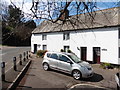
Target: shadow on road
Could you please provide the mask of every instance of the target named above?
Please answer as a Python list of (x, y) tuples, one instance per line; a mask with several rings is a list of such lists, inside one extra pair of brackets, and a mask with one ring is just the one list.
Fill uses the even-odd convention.
[[(93, 77), (88, 78), (84, 78), (80, 79), (80, 81), (84, 81), (95, 82), (99, 82), (103, 80), (104, 79), (102, 75), (95, 73), (94, 73)], [(72, 75), (68, 74), (58, 71), (54, 70), (50, 70), (53, 72), (65, 75), (70, 76)]]
[(95, 82), (99, 82), (103, 80), (104, 79), (102, 75), (95, 73), (94, 73), (93, 77), (89, 78), (80, 79), (83, 81)]
[(26, 74), (26, 76), (35, 76), (37, 75), (31, 74)]
[[(19, 86), (17, 89), (23, 88), (24, 90), (24, 88), (27, 89), (28, 87), (28, 89), (33, 87), (27, 86)], [(21, 89), (21, 90), (22, 90), (23, 89)]]

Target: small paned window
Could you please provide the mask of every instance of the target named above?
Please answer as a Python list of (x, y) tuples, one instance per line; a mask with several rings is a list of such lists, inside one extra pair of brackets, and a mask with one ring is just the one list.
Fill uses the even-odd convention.
[(47, 40), (47, 35), (42, 35), (42, 40)]
[(63, 40), (69, 40), (70, 38), (70, 34), (68, 33), (64, 33), (63, 36)]
[(68, 52), (68, 51), (70, 47), (68, 46), (64, 46), (64, 51), (67, 52)]
[(47, 45), (43, 45), (43, 50), (47, 50)]

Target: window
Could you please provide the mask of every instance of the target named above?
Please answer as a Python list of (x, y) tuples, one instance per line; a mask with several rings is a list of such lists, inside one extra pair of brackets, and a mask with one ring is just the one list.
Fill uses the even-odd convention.
[(64, 61), (65, 62), (70, 61), (67, 57), (63, 55), (59, 55), (59, 60)]
[(37, 46), (39, 49), (41, 45), (39, 44)]
[(47, 45), (43, 45), (43, 50), (47, 50)]
[(57, 54), (51, 54), (50, 58), (54, 59), (58, 59), (58, 58)]
[(69, 49), (69, 46), (64, 46), (64, 50), (66, 53)]
[(47, 40), (47, 35), (42, 35), (42, 40)]
[(63, 40), (69, 40), (70, 38), (70, 34), (68, 33), (64, 33), (63, 36)]

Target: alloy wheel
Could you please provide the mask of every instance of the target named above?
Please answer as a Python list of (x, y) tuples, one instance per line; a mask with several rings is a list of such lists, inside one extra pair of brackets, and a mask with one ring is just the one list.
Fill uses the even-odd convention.
[(74, 79), (79, 80), (81, 77), (81, 73), (79, 72), (81, 71), (75, 70), (74, 69), (73, 74)]
[(46, 72), (49, 68), (49, 65), (46, 63), (43, 64), (43, 68)]

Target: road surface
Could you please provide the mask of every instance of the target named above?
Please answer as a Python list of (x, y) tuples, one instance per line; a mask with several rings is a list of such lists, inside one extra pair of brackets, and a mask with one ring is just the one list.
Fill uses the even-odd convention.
[[(63, 90), (68, 90), (66, 89), (72, 90), (76, 90), (76, 89), (68, 89), (72, 87), (75, 88), (79, 88), (81, 89), (80, 90), (84, 90), (84, 89), (85, 88), (88, 88), (88, 89), (85, 89), (85, 90), (115, 90), (116, 88), (116, 84), (114, 78), (114, 76), (117, 71), (118, 70), (105, 70), (101, 68), (99, 68), (99, 65), (93, 64), (92, 66), (94, 70), (95, 73), (93, 77), (86, 79), (84, 78), (80, 80), (76, 80), (71, 76), (67, 74), (53, 70), (45, 71), (43, 70), (42, 63), (43, 59), (41, 58), (37, 58), (32, 56), (32, 62), (27, 72), (19, 84), (17, 88), (23, 90), (30, 89), (30, 90), (34, 89), (38, 89), (43, 90), (41, 89), (54, 90), (58, 90), (56, 89)], [(78, 85), (76, 87), (76, 84), (80, 84)], [(89, 88), (92, 88), (90, 89), (89, 89)], [(80, 89), (77, 89), (78, 90), (79, 90)]]
[(2, 57), (2, 61), (4, 61), (6, 66), (5, 68), (5, 72), (7, 72), (13, 65), (13, 57), (17, 57), (17, 62), (19, 61), (18, 57), (19, 59), (19, 54), (22, 54), (23, 56), (23, 52), (31, 50), (30, 49), (30, 47), (2, 47), (2, 51), (1, 55)]

